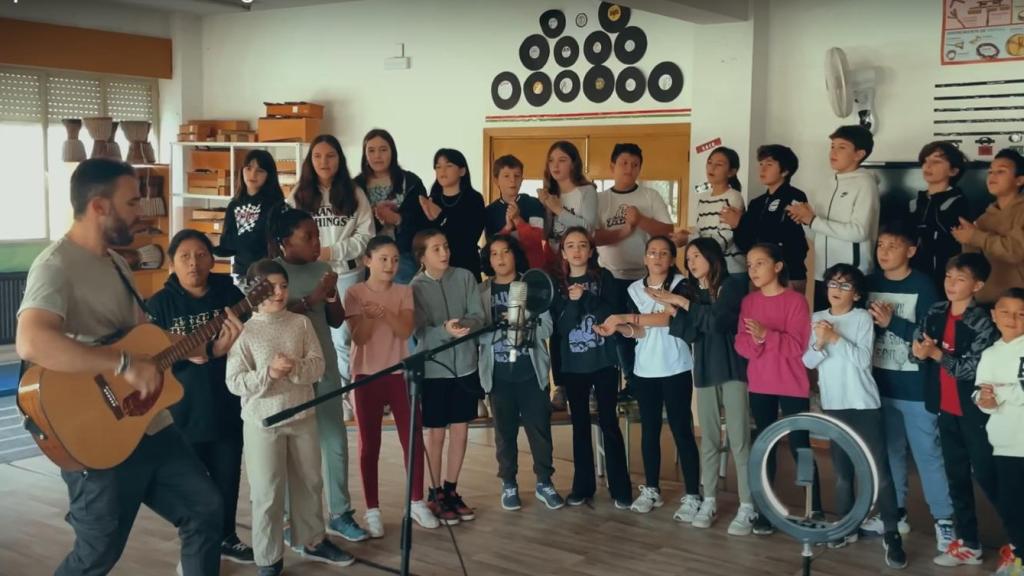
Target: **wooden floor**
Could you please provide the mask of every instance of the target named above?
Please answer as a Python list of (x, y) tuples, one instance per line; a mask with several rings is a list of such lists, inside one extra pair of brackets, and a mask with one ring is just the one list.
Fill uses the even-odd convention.
[[(644, 576), (757, 574), (780, 575), (799, 574), (800, 564), (799, 547), (785, 535), (732, 537), (725, 532), (737, 504), (728, 494), (721, 497), (719, 521), (709, 530), (700, 530), (675, 523), (671, 518), (681, 490), (677, 484), (663, 483), (666, 505), (647, 516), (613, 509), (606, 493), (600, 494), (593, 506), (549, 511), (533, 498), (530, 454), (522, 453), (520, 461), (520, 486), (525, 490), (523, 511), (501, 511), (498, 501), (500, 491), (489, 430), (474, 430), (459, 490), (469, 504), (477, 508), (477, 520), (452, 528), (470, 575)], [(66, 491), (55, 467), (42, 456), (0, 466), (0, 575), (29, 576), (51, 574), (71, 546), (74, 534), (63, 520), (67, 505)], [(872, 574), (967, 576), (990, 574), (994, 569), (995, 550), (987, 550), (984, 567), (941, 568), (933, 565), (934, 537), (929, 528), (911, 533), (906, 539), (910, 565), (904, 572), (885, 568), (880, 540), (863, 541), (843, 550), (815, 549), (821, 554), (814, 564), (813, 574), (838, 576)], [(358, 559), (397, 568), (403, 469), (396, 435), (385, 433), (381, 496), (387, 534), (385, 538), (357, 544), (343, 543)], [(179, 552), (175, 529), (147, 510), (142, 511), (115, 575), (173, 575)], [(461, 573), (447, 529), (427, 530), (416, 527), (414, 534), (413, 573), (424, 575), (452, 575)], [(362, 562), (344, 570), (308, 562), (288, 551), (285, 560), (287, 574), (325, 574), (376, 575), (386, 573)], [(248, 542), (250, 525), (247, 483), (243, 478), (238, 518), (240, 537)], [(571, 463), (556, 460), (556, 485), (565, 495), (571, 482)], [(357, 468), (352, 468), (353, 497), (361, 517), (364, 508)], [(224, 575), (254, 574), (254, 567), (223, 563)], [(355, 434), (350, 434), (352, 454), (356, 454)]]

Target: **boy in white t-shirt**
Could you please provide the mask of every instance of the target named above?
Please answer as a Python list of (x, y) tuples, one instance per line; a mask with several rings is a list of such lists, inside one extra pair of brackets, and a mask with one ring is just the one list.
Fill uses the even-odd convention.
[(986, 425), (988, 439), (993, 449), (997, 480), (998, 511), (1011, 543), (1001, 549), (997, 576), (1019, 576), (1023, 574), (1022, 559), (1024, 555), (1024, 501), (1022, 487), (1024, 483), (1024, 289), (1017, 287), (1008, 289), (997, 301), (991, 316), (1002, 337), (983, 352), (977, 370), (974, 400), (978, 407), (989, 416)]
[[(646, 241), (655, 236), (668, 236), (674, 231), (668, 207), (659, 192), (638, 184), (643, 159), (641, 147), (632, 143), (617, 143), (613, 149), (610, 162), (615, 185), (598, 194), (598, 220), (594, 234), (598, 252), (600, 266), (608, 270), (614, 278), (619, 301), (625, 301), (629, 285), (647, 274), (644, 259)], [(624, 338), (619, 341), (618, 350), (620, 365), (628, 387), (633, 375), (634, 343)]]

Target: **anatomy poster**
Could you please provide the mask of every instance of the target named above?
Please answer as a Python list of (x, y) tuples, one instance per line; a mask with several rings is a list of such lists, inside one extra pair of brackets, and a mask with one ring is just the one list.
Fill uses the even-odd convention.
[(1024, 60), (1024, 0), (943, 0), (942, 64), (964, 64)]

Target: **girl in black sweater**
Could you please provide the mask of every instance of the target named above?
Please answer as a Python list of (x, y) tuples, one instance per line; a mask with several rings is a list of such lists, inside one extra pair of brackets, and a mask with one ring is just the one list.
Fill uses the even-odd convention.
[(232, 271), (236, 278), (244, 277), (249, 265), (268, 256), (267, 220), (272, 209), (280, 208), (284, 198), (279, 182), (276, 164), (272, 155), (264, 150), (251, 150), (244, 159), (238, 179), (239, 184), (225, 214), (224, 228), (219, 245), (214, 250), (214, 255), (222, 257), (233, 257)]
[(573, 488), (566, 502), (571, 506), (581, 505), (594, 496), (596, 487), (589, 401), (592, 387), (595, 393), (606, 458), (609, 490), (617, 509), (629, 510), (632, 502), (631, 482), (627, 468), (625, 446), (616, 411), (619, 378), (615, 340), (600, 335), (593, 330), (612, 314), (626, 310), (611, 273), (598, 266), (594, 243), (585, 227), (570, 227), (561, 240), (563, 270), (560, 295), (556, 299), (553, 313), (557, 330), (550, 341), (552, 349), (557, 348), (560, 359), (560, 381), (567, 393), (573, 431), (573, 449), (574, 471)]
[(449, 265), (469, 270), (479, 283), (481, 270), (478, 242), (485, 226), (486, 212), (482, 195), (472, 187), (470, 173), (464, 154), (456, 150), (442, 148), (435, 153), (434, 160), (436, 179), (431, 188), (429, 198), (421, 197), (419, 201), (430, 226), (439, 229), (448, 239), (450, 251)]

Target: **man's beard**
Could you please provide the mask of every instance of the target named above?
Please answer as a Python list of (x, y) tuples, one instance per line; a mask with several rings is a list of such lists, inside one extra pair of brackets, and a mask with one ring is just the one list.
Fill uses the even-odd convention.
[(134, 233), (130, 224), (119, 216), (115, 214), (104, 228), (104, 238), (108, 245), (119, 247), (129, 246), (134, 241)]

